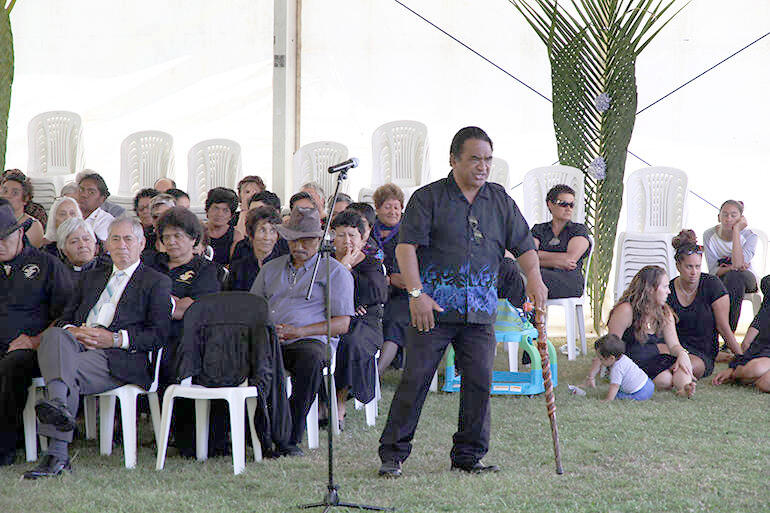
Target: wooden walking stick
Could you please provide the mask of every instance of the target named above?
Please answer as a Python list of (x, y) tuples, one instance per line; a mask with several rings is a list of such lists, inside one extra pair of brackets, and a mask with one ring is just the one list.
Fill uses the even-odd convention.
[(551, 376), (550, 364), (547, 346), (546, 319), (546, 310), (540, 306), (535, 306), (535, 327), (538, 333), (537, 347), (541, 357), (543, 379), (548, 416), (550, 421), (557, 474), (563, 474), (561, 462), (560, 447), (557, 423), (555, 413), (555, 401)]

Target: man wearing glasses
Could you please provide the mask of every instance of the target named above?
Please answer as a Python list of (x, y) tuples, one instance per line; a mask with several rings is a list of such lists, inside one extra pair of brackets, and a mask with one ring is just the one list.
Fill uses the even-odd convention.
[(448, 344), (452, 342), (462, 377), (458, 431), (454, 434), (450, 468), (474, 474), (499, 471), (499, 467), (480, 463), (488, 449), (490, 432), (490, 393), (495, 347), (494, 323), (496, 315), (498, 270), (506, 249), (514, 254), (527, 278), (526, 293), (537, 307), (546, 307), (547, 290), (540, 275), (537, 252), (527, 224), (518, 208), (502, 186), (487, 182), (492, 162), (492, 140), (478, 127), (465, 127), (454, 136), (450, 149), (450, 163), (452, 170), (447, 177), (421, 188), (413, 194), (404, 213), (396, 255), (409, 295), (411, 327), (406, 336), (406, 367), (392, 403), (385, 429), (380, 439), (379, 455), (382, 463), (378, 474), (385, 477), (400, 477), (402, 463), (409, 455), (420, 412), (433, 376)]

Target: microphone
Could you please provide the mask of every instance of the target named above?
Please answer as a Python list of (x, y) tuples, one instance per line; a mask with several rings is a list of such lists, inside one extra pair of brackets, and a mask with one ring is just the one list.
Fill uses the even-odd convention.
[(342, 171), (346, 171), (350, 169), (358, 166), (359, 162), (358, 158), (352, 158), (340, 163), (335, 165), (328, 168), (328, 173), (333, 174)]

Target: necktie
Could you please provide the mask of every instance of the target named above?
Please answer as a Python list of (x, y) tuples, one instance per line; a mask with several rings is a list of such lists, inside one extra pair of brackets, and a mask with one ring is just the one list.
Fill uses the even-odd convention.
[(97, 302), (91, 310), (86, 320), (87, 325), (91, 326), (97, 324), (97, 319), (98, 321), (100, 311), (104, 305), (111, 302), (111, 300), (122, 280), (127, 274), (123, 271), (116, 271), (108, 281), (106, 286), (99, 298)]

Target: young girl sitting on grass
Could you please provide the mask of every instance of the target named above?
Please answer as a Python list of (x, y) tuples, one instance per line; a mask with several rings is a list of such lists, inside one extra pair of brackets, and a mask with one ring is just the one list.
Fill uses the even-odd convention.
[(621, 399), (631, 399), (639, 401), (643, 401), (651, 398), (654, 391), (653, 381), (625, 354), (625, 344), (617, 335), (609, 334), (598, 339), (595, 343), (595, 347), (602, 365), (610, 369), (610, 386), (606, 399), (602, 402), (609, 402), (616, 398)]

